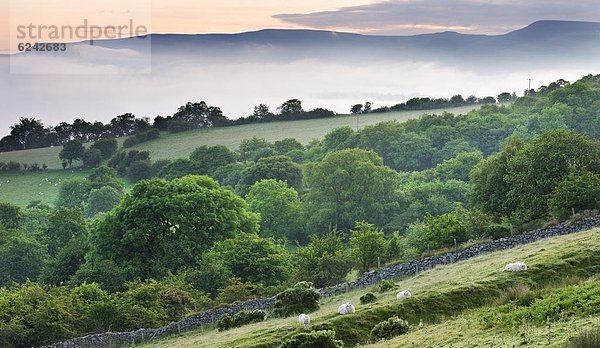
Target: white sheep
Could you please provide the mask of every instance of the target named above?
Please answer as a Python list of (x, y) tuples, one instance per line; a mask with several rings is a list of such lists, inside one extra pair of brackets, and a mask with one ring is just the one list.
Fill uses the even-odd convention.
[(525, 271), (527, 270), (527, 266), (524, 262), (520, 261), (516, 262), (507, 264), (504, 269), (504, 271), (509, 272), (514, 272)]
[(338, 311), (339, 314), (343, 315), (350, 314), (354, 314), (355, 312), (355, 306), (348, 302), (345, 303), (339, 306)]
[(310, 323), (310, 316), (306, 314), (303, 313), (299, 315), (298, 319), (300, 324), (304, 326), (308, 326)]
[(399, 292), (398, 292), (396, 296), (397, 300), (401, 300), (405, 298), (413, 296), (409, 290), (404, 290)]

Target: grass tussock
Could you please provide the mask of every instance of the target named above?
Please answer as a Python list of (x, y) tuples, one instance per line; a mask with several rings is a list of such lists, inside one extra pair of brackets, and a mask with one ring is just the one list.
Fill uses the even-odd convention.
[(537, 296), (537, 292), (533, 291), (530, 285), (521, 283), (518, 283), (506, 289), (493, 303), (496, 306), (504, 305), (510, 302), (515, 302), (520, 305), (529, 306)]
[(600, 327), (596, 327), (591, 329), (585, 329), (581, 331), (575, 336), (571, 339), (569, 341), (565, 346), (565, 348), (596, 348), (600, 347)]

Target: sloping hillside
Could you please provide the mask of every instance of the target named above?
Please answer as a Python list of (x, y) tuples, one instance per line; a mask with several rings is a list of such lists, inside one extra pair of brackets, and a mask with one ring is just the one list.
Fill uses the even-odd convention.
[[(399, 303), (395, 298), (396, 290), (380, 294), (372, 287), (325, 299), (320, 310), (311, 314), (312, 320), (309, 330), (332, 329), (336, 331), (336, 336), (350, 346), (369, 343), (369, 332), (374, 325), (395, 315), (407, 319), (411, 326), (409, 334), (387, 341), (376, 342), (372, 347), (428, 346), (435, 347), (470, 347), (479, 346), (510, 347), (522, 345), (530, 347), (561, 346), (580, 329), (588, 327), (597, 327), (600, 323), (600, 313), (594, 303), (599, 298), (591, 296), (577, 303), (572, 301), (557, 312), (556, 316), (540, 322), (524, 319), (509, 326), (486, 322), (485, 318), (503, 315), (502, 303), (511, 303), (512, 298), (531, 297), (533, 302), (551, 297), (558, 293), (582, 293), (582, 289), (598, 289), (600, 284), (596, 275), (600, 272), (600, 228), (566, 236), (556, 237), (508, 250), (489, 254), (451, 265), (437, 268), (397, 282), (397, 289), (409, 289), (414, 296)], [(277, 347), (286, 338), (302, 330), (294, 317), (283, 319), (274, 319), (223, 332), (207, 329), (155, 342), (146, 347)], [(529, 268), (525, 273), (502, 273), (504, 264), (519, 260), (526, 262)], [(337, 316), (337, 306), (347, 301), (356, 304), (357, 314), (350, 316)], [(374, 292), (378, 298), (374, 304), (360, 305), (359, 297), (368, 292)], [(585, 312), (580, 308), (592, 308), (592, 313)], [(525, 313), (529, 307), (521, 306), (519, 310)]]
[[(271, 142), (287, 138), (294, 138), (304, 144), (314, 139), (322, 139), (324, 135), (336, 128), (345, 126), (356, 127), (357, 117), (348, 115), (341, 115), (333, 118), (264, 123), (194, 130), (175, 134), (162, 134), (160, 138), (127, 149), (150, 151), (151, 160), (187, 158), (194, 149), (203, 145), (225, 145), (233, 150), (237, 148), (242, 140), (254, 137), (263, 138)], [(59, 156), (62, 146), (44, 148), (0, 153), (0, 162), (14, 161), (29, 164), (33, 163), (46, 164), (50, 169), (46, 172), (26, 172), (12, 173), (0, 172), (0, 196), (3, 200), (23, 207), (35, 199), (47, 204), (54, 204), (60, 186), (58, 182), (66, 179), (85, 176), (89, 173), (78, 168), (62, 171)], [(359, 128), (384, 121), (396, 120), (400, 122), (415, 118), (427, 113), (441, 114), (447, 112), (458, 114), (465, 114), (480, 107), (479, 105), (465, 107), (431, 110), (392, 112), (359, 116)], [(118, 138), (120, 147), (125, 138)], [(126, 182), (126, 186), (130, 187), (132, 183)]]
[[(357, 118), (353, 115), (340, 115), (332, 118), (289, 121), (284, 121), (212, 128), (199, 129), (173, 134), (164, 134), (158, 139), (135, 146), (130, 149), (150, 151), (150, 155), (153, 160), (164, 159), (174, 159), (187, 157), (197, 147), (203, 145), (224, 145), (233, 150), (237, 148), (242, 140), (254, 137), (263, 138), (271, 142), (287, 138), (294, 138), (304, 144), (314, 139), (322, 139), (325, 134), (338, 127), (349, 126), (355, 129), (357, 125)], [(429, 110), (407, 111), (367, 114), (359, 116), (359, 128), (385, 121), (397, 120), (401, 122), (430, 113), (440, 115), (446, 112), (457, 114), (465, 114), (474, 109), (478, 109), (482, 105), (472, 105), (463, 107)], [(22, 163), (30, 163), (47, 164), (49, 169), (61, 169), (61, 162), (58, 156), (63, 146), (43, 148), (0, 153), (0, 162), (16, 161)], [(126, 138), (119, 138), (119, 145)]]

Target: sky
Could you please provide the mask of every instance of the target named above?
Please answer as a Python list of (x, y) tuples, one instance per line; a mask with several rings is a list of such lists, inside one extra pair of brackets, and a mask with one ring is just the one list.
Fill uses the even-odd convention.
[[(527, 78), (534, 77), (534, 87), (562, 78), (574, 80), (588, 73), (598, 73), (596, 65), (534, 70), (535, 66), (522, 68), (524, 71), (477, 73), (439, 62), (391, 61), (363, 63), (359, 66), (345, 65), (340, 62), (295, 60), (278, 64), (267, 62), (260, 64), (230, 64), (216, 61), (209, 70), (199, 66), (167, 66), (156, 69), (150, 74), (105, 73), (93, 64), (82, 67), (101, 72), (96, 75), (74, 74), (67, 75), (13, 74), (0, 67), (0, 137), (21, 117), (36, 117), (51, 125), (81, 117), (105, 122), (122, 113), (131, 112), (139, 116), (171, 115), (178, 106), (190, 101), (206, 100), (208, 104), (220, 106), (227, 115), (233, 118), (249, 114), (255, 104), (266, 103), (273, 109), (289, 98), (302, 98), (306, 108), (327, 107), (339, 112), (347, 112), (348, 104), (370, 100), (378, 106), (394, 104), (415, 96), (449, 97), (454, 94), (494, 95), (502, 91), (522, 91)], [(84, 20), (105, 27), (127, 23), (130, 18), (153, 33), (236, 33), (270, 28), (287, 29), (321, 29), (369, 34), (408, 35), (451, 30), (471, 34), (503, 34), (542, 19), (592, 21), (600, 21), (600, 0), (337, 0), (22, 0), (0, 0), (0, 54), (14, 51), (18, 42), (15, 38), (18, 26), (79, 26)], [(98, 47), (89, 46), (79, 53), (84, 57), (103, 60)], [(69, 71), (72, 67), (67, 59), (44, 66), (43, 72), (54, 71), (65, 65)], [(288, 75), (288, 84), (281, 86), (281, 75)], [(27, 67), (32, 66), (25, 57), (21, 62)], [(103, 68), (113, 69), (113, 64), (104, 64)], [(252, 82), (261, 80), (259, 87)], [(64, 39), (58, 41), (82, 41)]]
[(52, 25), (79, 25), (84, 19), (105, 25), (124, 22), (126, 18), (133, 18), (149, 26), (153, 33), (232, 33), (271, 28), (301, 28), (345, 31), (369, 34), (385, 34), (404, 35), (451, 30), (466, 33), (499, 34), (519, 28), (541, 18), (546, 19), (579, 20), (595, 21), (600, 20), (600, 0), (579, 0), (575, 1), (553, 0), (397, 0), (380, 1), (374, 0), (129, 0), (125, 2), (116, 0), (43, 0), (0, 0), (0, 49), (5, 50), (11, 46), (11, 37), (15, 36), (17, 26), (30, 23)]

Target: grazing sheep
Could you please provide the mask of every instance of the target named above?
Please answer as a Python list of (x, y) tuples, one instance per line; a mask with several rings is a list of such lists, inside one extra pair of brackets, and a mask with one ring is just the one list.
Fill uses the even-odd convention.
[(397, 300), (401, 300), (405, 298), (413, 296), (409, 290), (404, 290), (399, 292), (398, 292), (396, 296)]
[(338, 308), (338, 313), (342, 315), (350, 314), (354, 314), (355, 312), (355, 307), (351, 303), (347, 302), (343, 304)]
[(523, 271), (527, 270), (527, 266), (524, 262), (520, 261), (519, 261), (515, 263), (510, 263), (505, 266), (504, 271), (511, 272), (516, 272)]
[(301, 325), (306, 326), (308, 326), (310, 323), (310, 316), (306, 314), (303, 313), (299, 315), (298, 319)]

